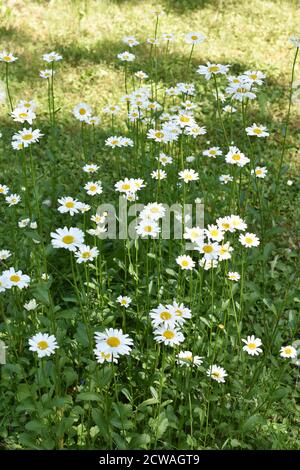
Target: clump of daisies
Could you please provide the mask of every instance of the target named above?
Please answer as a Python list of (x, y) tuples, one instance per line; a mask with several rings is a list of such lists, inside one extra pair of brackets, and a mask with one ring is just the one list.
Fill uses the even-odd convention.
[(130, 178), (130, 179), (126, 177), (125, 179), (118, 181), (115, 185), (115, 190), (119, 192), (128, 200), (133, 201), (137, 199), (138, 198), (137, 193), (139, 191), (145, 186), (144, 180), (139, 178), (138, 179), (132, 178)]
[(156, 308), (150, 311), (150, 315), (151, 321), (154, 331), (153, 331), (155, 339), (158, 343), (162, 343), (168, 346), (176, 346), (183, 342), (185, 338), (181, 330), (186, 320), (191, 319), (191, 310), (182, 303), (178, 303), (174, 300), (172, 304), (165, 305), (161, 304)]
[(136, 233), (143, 238), (149, 237), (153, 238), (157, 238), (161, 230), (159, 224), (159, 220), (163, 218), (165, 214), (166, 210), (162, 203), (153, 202), (155, 203), (148, 203), (139, 214), (138, 224), (136, 226)]

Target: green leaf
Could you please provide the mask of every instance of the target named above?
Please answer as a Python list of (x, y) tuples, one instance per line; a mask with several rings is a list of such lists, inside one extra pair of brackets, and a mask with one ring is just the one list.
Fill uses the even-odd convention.
[(266, 419), (260, 415), (253, 415), (247, 419), (242, 426), (242, 428), (243, 432), (247, 432), (258, 427), (267, 423)]
[(83, 393), (79, 393), (76, 398), (76, 401), (100, 401), (101, 398), (100, 397), (98, 394), (91, 392), (81, 392)]
[(17, 397), (19, 401), (21, 401), (31, 396), (31, 391), (28, 385), (26, 384), (20, 384), (17, 390)]

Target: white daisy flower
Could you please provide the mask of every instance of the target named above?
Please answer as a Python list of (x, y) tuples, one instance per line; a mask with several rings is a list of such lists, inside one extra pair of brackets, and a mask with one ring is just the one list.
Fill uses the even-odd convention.
[(168, 311), (175, 314), (175, 321), (178, 325), (182, 325), (186, 320), (191, 318), (191, 310), (183, 304), (184, 303), (178, 304), (174, 299), (173, 304), (168, 304), (166, 307)]
[(154, 330), (155, 341), (159, 343), (163, 343), (166, 345), (173, 346), (178, 345), (184, 341), (184, 335), (180, 332), (178, 328), (170, 326), (164, 325), (160, 326)]
[(228, 184), (228, 183), (233, 181), (233, 177), (230, 175), (224, 174), (219, 177), (219, 182), (220, 180), (221, 184)]
[(262, 342), (261, 339), (257, 338), (256, 339), (254, 335), (251, 336), (248, 336), (247, 339), (242, 339), (242, 342), (245, 343), (245, 346), (243, 346), (243, 351), (247, 352), (250, 356), (258, 355), (264, 351), (259, 347), (262, 346)]
[(4, 261), (10, 257), (11, 256), (11, 252), (9, 250), (3, 249), (5, 250), (0, 250), (0, 261)]
[(152, 320), (151, 320), (154, 327), (158, 327), (160, 325), (169, 326), (174, 327), (176, 322), (176, 314), (173, 308), (171, 311), (168, 307), (167, 307), (161, 304), (156, 308), (152, 310), (151, 310), (149, 314)]
[(19, 59), (18, 58), (14, 56), (11, 52), (9, 54), (8, 52), (4, 50), (5, 51), (0, 52), (0, 61), (7, 63), (12, 63)]
[(44, 79), (50, 79), (53, 75), (54, 73), (55, 75), (55, 71), (51, 69), (44, 69), (39, 72), (39, 76)]
[(79, 103), (74, 107), (72, 112), (76, 119), (77, 119), (82, 122), (86, 121), (87, 117), (90, 117), (92, 113), (92, 110), (90, 106), (85, 103)]
[(176, 263), (184, 270), (191, 270), (195, 267), (195, 263), (192, 258), (188, 255), (181, 255), (176, 258)]
[(153, 238), (156, 238), (160, 232), (160, 228), (158, 224), (155, 220), (147, 219), (143, 220), (142, 219), (136, 227), (136, 230), (137, 234), (143, 237), (147, 237), (149, 236)]
[(95, 164), (88, 164), (84, 165), (82, 169), (83, 169), (84, 172), (89, 173), (95, 173), (99, 170), (99, 166)]
[(185, 42), (188, 44), (197, 45), (195, 44), (200, 44), (204, 42), (206, 38), (205, 37), (201, 32), (191, 32), (185, 35)]
[(3, 195), (7, 195), (9, 191), (9, 187), (5, 185), (0, 184), (0, 195), (3, 194)]
[(96, 345), (97, 349), (106, 353), (110, 353), (112, 356), (117, 357), (123, 355), (129, 355), (133, 344), (133, 340), (126, 333), (125, 335), (121, 329), (106, 328), (104, 332), (96, 332), (95, 335)]
[(30, 282), (30, 278), (29, 276), (22, 273), (22, 271), (16, 271), (12, 266), (10, 269), (3, 271), (2, 275), (6, 282), (7, 288), (17, 287), (20, 289), (26, 288), (29, 286)]
[(36, 117), (36, 115), (32, 109), (23, 107), (16, 107), (11, 114), (12, 117), (15, 122), (18, 122), (23, 123), (28, 122), (30, 125)]
[(183, 351), (176, 355), (177, 359), (177, 364), (188, 367), (194, 366), (198, 367), (199, 366), (203, 363), (203, 358), (199, 356), (193, 355), (192, 351)]
[(105, 363), (106, 362), (111, 362), (118, 363), (118, 360), (116, 355), (114, 356), (109, 352), (105, 352), (98, 348), (98, 346), (96, 346), (95, 350), (94, 348), (94, 353), (96, 357), (97, 362), (101, 364)]
[(179, 172), (179, 178), (183, 180), (185, 182), (183, 183), (188, 183), (192, 181), (196, 181), (199, 179), (199, 175), (195, 170), (191, 169), (185, 169)]
[(78, 249), (75, 253), (76, 260), (79, 264), (92, 261), (99, 255), (99, 250), (95, 247), (90, 248), (90, 246), (82, 244), (83, 245), (79, 245)]
[(210, 366), (208, 370), (206, 372), (208, 376), (219, 383), (224, 383), (225, 381), (225, 377), (228, 375), (224, 368), (214, 364), (215, 365)]
[(102, 194), (103, 191), (101, 182), (99, 181), (95, 181), (97, 182), (87, 182), (84, 187), (88, 195), (94, 196), (97, 195)]
[(253, 170), (251, 170), (251, 174), (253, 174), (258, 178), (264, 179), (267, 175), (267, 171), (266, 167), (262, 167), (258, 166)]
[(246, 164), (250, 162), (250, 159), (243, 154), (238, 148), (234, 146), (230, 146), (229, 148), (229, 152), (227, 153), (225, 157), (225, 161), (230, 164), (234, 164), (240, 167), (242, 167), (246, 165)]
[(280, 356), (284, 358), (291, 358), (293, 359), (297, 357), (297, 351), (293, 346), (289, 345), (287, 346), (282, 346), (280, 350)]
[(160, 169), (158, 169), (151, 172), (151, 177), (156, 180), (163, 180), (167, 178), (167, 174), (164, 170)]
[(258, 237), (253, 233), (251, 233), (247, 232), (246, 234), (242, 234), (239, 236), (239, 240), (242, 245), (248, 248), (253, 247), (253, 246), (256, 247), (260, 244), (260, 241)]
[(83, 231), (75, 227), (71, 227), (69, 228), (66, 227), (62, 228), (58, 228), (55, 232), (51, 232), (51, 239), (52, 237), (51, 243), (54, 248), (64, 248), (70, 251), (76, 251), (78, 247), (84, 243), (84, 235)]
[(260, 138), (269, 136), (269, 132), (267, 131), (267, 127), (262, 125), (259, 125), (255, 123), (252, 126), (245, 128), (247, 135), (251, 136), (255, 136)]
[(121, 295), (117, 297), (117, 300), (119, 304), (123, 307), (128, 308), (132, 301), (132, 299), (130, 297), (126, 296), (121, 296)]
[(82, 203), (78, 201), (78, 200), (71, 197), (64, 197), (57, 200), (60, 205), (57, 210), (61, 213), (68, 213), (72, 216), (80, 212), (82, 207)]
[(37, 352), (39, 358), (42, 358), (46, 356), (49, 356), (55, 353), (55, 349), (57, 349), (58, 348), (57, 341), (54, 335), (50, 335), (46, 333), (38, 333), (29, 339), (29, 350), (34, 351), (32, 352)]
[(212, 147), (208, 149), (204, 151), (203, 150), (203, 155), (211, 158), (215, 158), (220, 155), (222, 155), (222, 152), (219, 147)]
[(53, 52), (47, 53), (42, 56), (42, 59), (46, 62), (48, 63), (57, 62), (61, 60), (62, 60), (62, 56), (54, 51)]
[(5, 200), (9, 206), (10, 207), (16, 205), (21, 201), (21, 197), (17, 194), (12, 194), (8, 196), (6, 196)]
[(237, 272), (228, 272), (228, 278), (229, 280), (237, 282), (240, 278), (240, 274)]
[(135, 55), (127, 51), (120, 53), (117, 55), (118, 60), (119, 59), (123, 62), (133, 62), (135, 59)]
[(198, 67), (197, 72), (198, 74), (203, 75), (205, 76), (206, 80), (208, 80), (213, 76), (220, 74), (224, 75), (225, 74), (227, 73), (229, 69), (229, 65), (215, 64), (209, 62), (208, 61), (206, 66), (203, 65)]

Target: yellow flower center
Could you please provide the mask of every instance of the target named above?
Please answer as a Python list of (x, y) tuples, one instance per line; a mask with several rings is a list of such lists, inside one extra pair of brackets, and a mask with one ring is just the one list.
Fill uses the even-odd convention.
[(180, 309), (176, 309), (176, 316), (182, 316), (183, 314), (181, 310)]
[(288, 347), (287, 346), (284, 350), (284, 353), (288, 355), (292, 354), (292, 349)]
[(251, 79), (256, 80), (257, 79), (257, 75), (255, 74), (251, 74), (250, 77)]
[(262, 174), (262, 170), (260, 169), (256, 169), (258, 170), (255, 170), (256, 175), (261, 175)]
[(228, 223), (222, 223), (222, 227), (225, 229), (229, 229), (230, 228), (230, 224)]
[(210, 254), (209, 253), (213, 252), (213, 247), (210, 245), (204, 245), (203, 248), (204, 253)]
[(49, 345), (48, 345), (47, 341), (43, 340), (41, 342), (40, 340), (37, 344), (37, 346), (40, 350), (44, 350), (47, 349)]
[(82, 258), (87, 259), (91, 256), (91, 252), (89, 251), (85, 251), (87, 252), (84, 252), (81, 254)]
[(74, 206), (74, 202), (73, 201), (69, 201), (65, 203), (65, 206), (68, 208), (73, 208)]
[(3, 193), (4, 191), (4, 189), (2, 188), (0, 188), (0, 193)]
[(218, 371), (214, 372), (211, 374), (213, 376), (211, 377), (220, 378), (221, 375), (220, 372), (216, 372)]
[(169, 340), (174, 338), (175, 334), (174, 332), (170, 330), (166, 330), (165, 332), (164, 330), (163, 336), (167, 339)]
[(245, 241), (247, 244), (252, 244), (253, 243), (253, 239), (251, 237), (247, 237), (246, 236)]
[(28, 134), (23, 135), (22, 139), (27, 141), (32, 139), (33, 137), (34, 136), (30, 133)]
[(172, 315), (167, 311), (164, 311), (160, 313), (160, 317), (164, 320), (168, 320), (170, 319)]
[(19, 275), (15, 274), (15, 275), (10, 276), (10, 279), (11, 281), (16, 283), (20, 281), (21, 279)]
[(119, 339), (120, 338), (114, 337), (116, 336), (113, 336), (109, 337), (106, 341), (106, 342), (109, 346), (114, 348), (119, 346), (121, 343)]
[(75, 241), (75, 237), (71, 235), (65, 235), (62, 239), (63, 243), (67, 244), (71, 244)]
[(183, 260), (181, 263), (183, 267), (187, 267), (189, 264), (190, 263), (186, 260)]
[(19, 117), (24, 118), (26, 118), (28, 115), (28, 113), (21, 113), (20, 112)]
[(79, 114), (81, 115), (85, 115), (86, 113), (86, 109), (82, 108), (79, 109)]
[(164, 134), (161, 132), (159, 131), (155, 133), (155, 137), (160, 138), (162, 138)]
[(253, 129), (253, 131), (254, 133), (259, 135), (260, 133), (261, 135), (262, 131), (260, 128), (257, 128)]
[(218, 236), (219, 232), (217, 229), (212, 229), (210, 232), (211, 236), (215, 237)]
[(5, 61), (10, 62), (12, 60), (10, 56), (4, 56), (3, 59)]
[(192, 355), (188, 355), (184, 357), (184, 360), (191, 362), (193, 361), (193, 356)]
[(95, 190), (96, 192), (97, 187), (95, 185), (91, 185), (89, 188), (89, 190), (94, 192)]
[(186, 116), (180, 116), (180, 120), (181, 122), (185, 122), (185, 123), (190, 121), (190, 118)]
[(249, 349), (253, 350), (257, 348), (255, 347), (257, 347), (255, 343), (248, 343), (248, 345), (247, 345)]
[(152, 231), (152, 227), (149, 225), (148, 225), (144, 227), (144, 231), (148, 233), (150, 233)]
[(198, 36), (194, 35), (193, 36), (192, 34), (191, 39), (194, 41), (198, 39)]
[(130, 189), (131, 188), (130, 184), (126, 183), (125, 182), (122, 186), (122, 189), (125, 190), (125, 191)]
[(211, 150), (208, 152), (212, 155), (215, 155), (216, 153), (216, 151), (215, 150)]
[(109, 360), (111, 356), (111, 355), (112, 354), (108, 353), (101, 352), (101, 357), (106, 360)]
[(209, 69), (210, 72), (214, 73), (218, 71), (219, 71), (219, 67), (217, 66), (211, 66)]
[(232, 158), (234, 161), (239, 161), (241, 158), (242, 157), (238, 154), (234, 154), (233, 153)]
[(238, 93), (246, 93), (247, 91), (247, 89), (243, 87), (239, 87), (237, 90)]

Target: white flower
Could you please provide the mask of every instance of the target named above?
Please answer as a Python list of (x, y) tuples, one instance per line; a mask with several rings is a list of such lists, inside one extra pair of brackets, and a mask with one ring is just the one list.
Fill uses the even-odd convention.
[(132, 299), (130, 297), (126, 296), (121, 296), (121, 295), (117, 297), (117, 300), (122, 307), (128, 308), (132, 301)]
[(49, 63), (56, 62), (62, 60), (62, 56), (54, 51), (43, 55), (42, 58), (45, 62)]
[(89, 182), (85, 184), (84, 188), (86, 191), (88, 195), (95, 196), (97, 193), (98, 195), (101, 194), (103, 192), (102, 185), (100, 181), (96, 181), (98, 182)]
[(256, 247), (260, 244), (259, 238), (253, 233), (251, 233), (247, 232), (246, 234), (242, 234), (239, 236), (239, 240), (242, 245), (248, 248), (253, 246)]
[(223, 184), (228, 184), (228, 183), (233, 181), (233, 177), (230, 175), (224, 174), (219, 177), (219, 181)]
[(70, 251), (76, 251), (78, 247), (84, 243), (84, 235), (83, 231), (75, 227), (69, 228), (65, 227), (63, 228), (58, 228), (55, 232), (51, 232), (51, 239), (52, 237), (51, 243), (54, 248), (64, 248)]
[(228, 278), (229, 280), (237, 282), (240, 278), (240, 274), (237, 272), (228, 272)]
[(122, 137), (114, 136), (110, 136), (112, 137), (107, 138), (105, 142), (105, 145), (113, 148), (118, 147), (122, 147)]
[(138, 71), (134, 73), (135, 77), (141, 80), (144, 80), (148, 78), (149, 77), (148, 74), (142, 71)]
[(205, 235), (205, 230), (199, 227), (194, 227), (190, 228), (186, 227), (185, 229), (184, 238), (185, 239), (189, 240), (194, 243), (198, 243), (202, 242)]
[(255, 337), (253, 334), (252, 336), (248, 336), (247, 339), (242, 339), (242, 342), (245, 343), (245, 346), (243, 346), (243, 351), (247, 352), (250, 356), (258, 355), (263, 352), (260, 346), (262, 346), (262, 343), (260, 339)]
[(220, 155), (222, 155), (222, 152), (219, 147), (212, 147), (208, 149), (204, 151), (203, 150), (203, 155), (206, 156), (213, 158), (215, 158)]
[(57, 342), (57, 341), (54, 335), (50, 335), (46, 333), (39, 333), (30, 338), (29, 341), (29, 346), (30, 344), (29, 350), (34, 351), (32, 352), (37, 352), (39, 358), (43, 358), (43, 357), (52, 355), (58, 347)]
[(41, 70), (39, 74), (40, 77), (44, 79), (50, 79), (53, 75), (54, 73), (55, 75), (55, 71), (51, 69), (44, 69), (46, 70)]
[(140, 213), (140, 218), (142, 219), (159, 220), (160, 218), (164, 217), (166, 210), (163, 205), (163, 204), (155, 202), (153, 203), (148, 203)]
[(3, 261), (7, 259), (11, 256), (11, 252), (8, 250), (3, 249), (5, 250), (0, 250), (0, 261)]
[(287, 346), (282, 346), (280, 350), (280, 356), (284, 358), (291, 358), (293, 359), (297, 357), (297, 351), (293, 346), (289, 345)]
[(232, 215), (229, 217), (229, 221), (230, 225), (235, 229), (233, 230), (238, 230), (242, 231), (246, 230), (247, 226), (247, 225), (243, 219), (240, 216), (236, 215)]
[(229, 65), (215, 64), (209, 62), (208, 61), (206, 66), (201, 66), (197, 69), (197, 73), (205, 76), (206, 80), (208, 80), (213, 76), (220, 74), (224, 74), (228, 73)]
[(35, 143), (39, 141), (39, 140), (43, 135), (40, 131), (39, 129), (32, 130), (31, 126), (29, 129), (24, 128), (20, 131), (14, 134), (12, 138), (12, 141), (17, 144), (15, 145), (19, 145), (23, 144), (21, 148), (25, 148), (29, 146), (31, 143)]
[(176, 323), (176, 314), (173, 308), (171, 311), (171, 309), (161, 304), (158, 307), (150, 311), (150, 316), (152, 320), (151, 320), (154, 327), (158, 327), (160, 325), (169, 326), (174, 327)]
[(8, 285), (7, 279), (2, 275), (0, 275), (0, 293), (6, 291), (4, 290), (11, 288)]
[(193, 44), (191, 45), (199, 44), (203, 43), (205, 40), (205, 36), (200, 32), (191, 32), (185, 35), (185, 42), (188, 44)]
[(0, 184), (0, 194), (6, 195), (6, 193), (7, 195), (9, 191), (9, 187), (5, 185)]
[(72, 112), (76, 119), (77, 119), (82, 122), (86, 121), (87, 118), (91, 116), (92, 112), (92, 110), (90, 106), (84, 103), (79, 103), (74, 107)]
[(217, 225), (221, 230), (226, 232), (228, 231), (230, 232), (234, 232), (235, 228), (233, 224), (232, 218), (229, 216), (225, 216), (227, 217), (218, 218), (216, 221)]
[(22, 273), (22, 271), (17, 271), (12, 267), (8, 270), (3, 271), (2, 275), (8, 288), (14, 287), (18, 287), (20, 289), (26, 288), (28, 287), (30, 282), (30, 278), (29, 276)]
[(14, 110), (11, 114), (12, 117), (14, 121), (22, 123), (29, 122), (27, 123), (32, 124), (33, 120), (36, 118), (36, 114), (31, 110), (33, 109), (22, 107), (18, 107), (14, 109)]
[(254, 170), (251, 170), (251, 174), (253, 174), (258, 178), (264, 179), (267, 175), (268, 170), (264, 167), (257, 166)]
[(206, 235), (212, 240), (219, 242), (223, 240), (224, 238), (224, 232), (216, 225), (208, 225), (208, 229), (206, 231)]
[(24, 228), (29, 225), (30, 221), (30, 219), (28, 218), (24, 219), (21, 219), (18, 223), (19, 228)]
[(11, 194), (10, 196), (6, 196), (5, 201), (8, 203), (9, 207), (16, 205), (21, 201), (21, 197), (17, 194)]
[(183, 342), (184, 340), (184, 335), (175, 327), (164, 325), (160, 326), (154, 330), (155, 341), (171, 346), (177, 345)]
[(0, 61), (8, 63), (11, 63), (17, 60), (18, 58), (13, 55), (12, 53), (8, 53), (8, 52), (4, 50), (5, 51), (0, 52)]
[(226, 155), (225, 158), (226, 162), (230, 164), (234, 164), (240, 167), (242, 167), (246, 165), (246, 164), (250, 162), (250, 159), (243, 154), (236, 146), (231, 146), (229, 147), (229, 151)]
[(267, 131), (267, 127), (265, 126), (254, 123), (252, 126), (245, 128), (247, 135), (252, 136), (260, 137), (260, 138), (269, 136), (269, 132)]
[(99, 255), (99, 251), (96, 247), (90, 248), (90, 246), (82, 244), (78, 246), (78, 251), (75, 252), (75, 256), (77, 259), (77, 263), (82, 264), (80, 263), (92, 261)]
[(192, 258), (188, 255), (181, 255), (176, 258), (176, 263), (184, 270), (191, 270), (195, 267), (195, 263)]
[(104, 332), (96, 332), (95, 335), (96, 345), (97, 349), (105, 353), (109, 353), (113, 356), (118, 358), (118, 356), (123, 355), (129, 355), (132, 348), (133, 342), (131, 338), (127, 334), (123, 334), (123, 331), (120, 329), (107, 328)]
[(98, 363), (102, 364), (105, 362), (111, 362), (118, 363), (118, 360), (116, 356), (114, 356), (109, 352), (105, 352), (100, 349), (99, 348), (96, 344), (96, 348), (94, 350), (95, 355)]
[(59, 213), (68, 213), (72, 216), (80, 212), (82, 205), (83, 204), (76, 199), (71, 198), (73, 197), (65, 197), (58, 199), (58, 203), (61, 204), (58, 208)]
[(231, 248), (230, 242), (225, 242), (227, 243), (224, 243), (220, 246), (218, 255), (219, 257), (219, 261), (221, 261), (231, 259), (231, 252), (234, 250), (232, 246)]
[(185, 169), (179, 172), (179, 178), (183, 180), (185, 182), (183, 183), (188, 183), (192, 181), (197, 181), (199, 178), (199, 174), (192, 169)]
[(206, 372), (208, 376), (219, 383), (224, 383), (225, 381), (225, 377), (228, 375), (224, 368), (221, 367), (217, 365), (213, 365), (209, 367), (209, 368)]
[(200, 366), (203, 362), (202, 357), (198, 356), (194, 356), (191, 351), (183, 351), (176, 355), (177, 359), (177, 363), (182, 366), (190, 367), (191, 366)]
[(203, 256), (205, 260), (214, 260), (218, 259), (218, 257), (220, 249), (220, 245), (218, 243), (209, 241), (205, 243), (203, 241), (199, 244), (197, 244), (196, 250), (203, 254), (205, 256)]
[(133, 47), (139, 45), (139, 43), (137, 39), (133, 36), (127, 36), (122, 39), (123, 43), (127, 44), (129, 47)]
[(259, 71), (253, 71), (249, 70), (251, 71), (246, 71), (241, 77), (243, 80), (244, 78), (247, 79), (251, 83), (259, 85), (262, 85), (266, 75)]
[(194, 126), (188, 127), (185, 128), (184, 131), (185, 134), (193, 137), (194, 138), (198, 137), (200, 135), (205, 135), (206, 133), (207, 132), (205, 127), (203, 126), (201, 127), (196, 124)]
[(84, 165), (82, 169), (83, 169), (84, 172), (89, 173), (94, 173), (98, 171), (99, 170), (99, 166), (95, 164), (87, 164), (85, 165)]
[(233, 84), (226, 88), (226, 94), (232, 97), (232, 99), (235, 99), (242, 102), (243, 101), (247, 99), (252, 100), (256, 98), (256, 94), (251, 91), (252, 89), (253, 91), (252, 84), (250, 83), (245, 82), (235, 85)]
[(151, 172), (151, 177), (154, 179), (158, 180), (162, 180), (166, 179), (167, 175), (167, 174), (164, 170), (160, 169), (158, 169)]
[(184, 303), (178, 304), (174, 299), (173, 304), (169, 304), (165, 307), (170, 313), (175, 315), (175, 322), (180, 325), (182, 325), (186, 320), (191, 318), (191, 310), (183, 304)]
[(146, 220), (141, 220), (137, 226), (136, 225), (136, 230), (137, 234), (142, 236), (143, 237), (147, 237), (149, 236), (153, 238), (156, 238), (160, 232), (160, 228), (157, 222), (153, 220), (149, 219), (144, 219)]
[(38, 305), (35, 298), (32, 299), (26, 303), (24, 304), (24, 308), (28, 311), (30, 311), (35, 310), (38, 306)]
[(292, 186), (294, 182), (292, 180), (288, 180), (287, 183), (288, 186)]
[(223, 107), (223, 111), (227, 113), (233, 113), (237, 112), (237, 109), (230, 105), (227, 105)]
[(162, 40), (169, 42), (171, 42), (175, 41), (175, 35), (172, 33), (163, 33), (162, 36)]
[(135, 55), (127, 51), (120, 53), (116, 56), (122, 61), (125, 62), (131, 62), (135, 60)]

